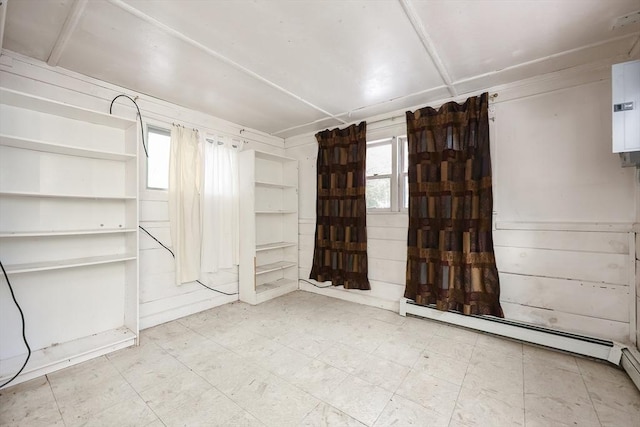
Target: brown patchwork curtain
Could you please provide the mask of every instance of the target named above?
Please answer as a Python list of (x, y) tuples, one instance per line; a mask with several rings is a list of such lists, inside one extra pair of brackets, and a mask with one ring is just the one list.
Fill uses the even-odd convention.
[(438, 110), (428, 107), (413, 112), (407, 112), (409, 201), (408, 255), (407, 263), (405, 297), (423, 305), (435, 304), (440, 311), (452, 310), (467, 314), (504, 316), (499, 301), (499, 279), (495, 261), (492, 237), (492, 186), (488, 115), (488, 92), (478, 97), (471, 97), (463, 104), (447, 103)]
[(330, 280), (334, 286), (344, 285), (347, 289), (369, 290), (367, 251), (365, 184), (366, 174), (366, 123), (362, 122), (342, 130), (336, 129), (321, 132), (315, 135), (319, 145), (317, 163), (317, 190), (315, 248), (310, 278), (321, 282)]

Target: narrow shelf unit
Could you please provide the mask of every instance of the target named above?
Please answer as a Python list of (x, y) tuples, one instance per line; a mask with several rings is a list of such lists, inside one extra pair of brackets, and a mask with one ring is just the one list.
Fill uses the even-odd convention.
[(257, 304), (292, 291), (298, 288), (298, 160), (253, 150), (240, 152), (240, 211), (242, 228), (241, 234), (239, 280), (240, 284), (240, 300), (253, 304)]
[[(27, 324), (26, 335), (32, 349), (32, 356), (24, 370), (11, 385), (135, 344), (138, 336), (138, 290), (139, 274), (138, 251), (138, 125), (135, 121), (0, 87), (0, 224), (0, 256), (16, 296), (22, 307)], [(21, 336), (20, 318), (10, 296), (4, 276), (0, 285), (0, 334), (3, 338), (0, 354), (0, 384), (18, 371), (26, 356)]]

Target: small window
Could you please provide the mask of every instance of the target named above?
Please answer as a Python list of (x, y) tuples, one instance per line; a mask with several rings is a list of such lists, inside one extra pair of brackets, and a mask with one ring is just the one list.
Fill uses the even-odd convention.
[(383, 140), (372, 142), (367, 145), (366, 172), (366, 200), (368, 209), (391, 209), (391, 195), (393, 167), (392, 150), (392, 139)]
[(147, 127), (147, 134), (148, 154), (147, 163), (147, 188), (164, 190), (168, 189), (169, 179), (170, 136), (170, 131), (163, 129), (152, 127)]
[(372, 141), (367, 143), (366, 173), (366, 199), (368, 211), (390, 211), (395, 212), (406, 210), (408, 206), (408, 159), (407, 140), (406, 136), (401, 136)]

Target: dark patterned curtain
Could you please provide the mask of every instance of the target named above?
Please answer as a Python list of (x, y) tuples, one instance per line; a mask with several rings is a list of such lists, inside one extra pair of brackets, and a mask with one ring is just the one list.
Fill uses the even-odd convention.
[(330, 280), (334, 286), (344, 285), (347, 289), (369, 290), (367, 251), (365, 187), (366, 171), (366, 123), (362, 122), (342, 130), (336, 129), (321, 132), (315, 135), (319, 145), (317, 163), (317, 190), (315, 248), (310, 278), (321, 282)]
[(407, 114), (407, 123), (409, 158), (408, 172), (409, 180), (409, 213), (408, 252), (405, 297), (423, 305), (435, 304), (440, 311), (452, 310), (467, 314), (504, 316), (499, 301), (499, 279), (495, 261), (492, 237), (492, 186), (488, 115), (488, 93), (472, 97), (463, 104), (447, 103), (438, 110), (428, 107)]

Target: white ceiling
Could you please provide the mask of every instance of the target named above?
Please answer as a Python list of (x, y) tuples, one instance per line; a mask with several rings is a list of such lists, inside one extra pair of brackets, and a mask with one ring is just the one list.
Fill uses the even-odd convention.
[(80, 73), (282, 137), (343, 125), (368, 117), (482, 90), (490, 87), (636, 51), (640, 42), (640, 22), (612, 30), (615, 18), (640, 10), (640, 0), (380, 0), (358, 1), (128, 0), (3, 0), (7, 5), (2, 47)]

